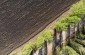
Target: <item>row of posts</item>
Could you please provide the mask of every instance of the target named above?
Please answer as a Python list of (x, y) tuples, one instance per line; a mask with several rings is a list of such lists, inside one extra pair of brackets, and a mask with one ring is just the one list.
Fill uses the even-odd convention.
[[(63, 47), (64, 46), (70, 43), (70, 39), (72, 35), (75, 35), (81, 31), (83, 31), (83, 30), (81, 30), (81, 26), (82, 28), (85, 28), (83, 27), (84, 26), (84, 23), (82, 24), (82, 22), (79, 23), (77, 25), (74, 25), (72, 26), (70, 25), (68, 26), (68, 29), (66, 31), (61, 31), (60, 32), (55, 29), (54, 29), (53, 40), (52, 40), (52, 55), (57, 55), (57, 50), (56, 50), (57, 46), (60, 46), (61, 50)], [(43, 47), (39, 49), (39, 51), (38, 51), (38, 55), (48, 55), (48, 42), (47, 41), (44, 42)], [(36, 51), (34, 50), (31, 53), (30, 55), (37, 55), (35, 54)], [(84, 31), (85, 32), (85, 31)], [(64, 32), (64, 33), (63, 33)], [(63, 35), (64, 34), (64, 35)]]

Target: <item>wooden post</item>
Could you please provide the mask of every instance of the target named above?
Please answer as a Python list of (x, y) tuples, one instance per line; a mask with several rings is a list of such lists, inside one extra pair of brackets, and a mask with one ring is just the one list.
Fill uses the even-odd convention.
[(68, 27), (68, 32), (67, 30), (68, 34), (67, 39), (69, 45), (70, 41), (70, 36), (71, 38), (70, 33), (70, 24)]
[(55, 46), (57, 46), (57, 32), (55, 28), (54, 30), (54, 38)]
[(84, 28), (84, 19), (82, 19), (82, 33), (85, 34), (84, 31), (85, 33)]
[(74, 36), (76, 36), (76, 30), (75, 29), (76, 25), (74, 25)]
[(47, 46), (47, 41), (45, 41), (44, 44), (44, 55), (47, 55), (48, 51)]
[(80, 23), (78, 23), (77, 30), (77, 34), (81, 33), (80, 32)]
[(75, 31), (76, 25), (74, 25), (74, 35), (76, 38), (76, 29)]
[(62, 50), (62, 31), (60, 31), (60, 47)]
[(82, 24), (82, 33), (85, 34), (84, 31), (84, 24)]
[(52, 51), (52, 55), (57, 55), (56, 50), (56, 46), (57, 42), (56, 37), (56, 29), (54, 29), (53, 41)]

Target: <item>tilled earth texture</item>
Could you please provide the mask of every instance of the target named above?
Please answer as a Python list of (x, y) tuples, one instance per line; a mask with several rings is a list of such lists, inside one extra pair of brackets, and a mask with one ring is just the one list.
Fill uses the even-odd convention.
[(0, 0), (0, 55), (7, 55), (16, 48), (23, 44), (30, 39), (33, 38), (34, 34), (35, 35), (44, 29), (48, 24), (54, 20), (60, 15), (64, 12), (74, 3), (78, 1), (79, 0)]

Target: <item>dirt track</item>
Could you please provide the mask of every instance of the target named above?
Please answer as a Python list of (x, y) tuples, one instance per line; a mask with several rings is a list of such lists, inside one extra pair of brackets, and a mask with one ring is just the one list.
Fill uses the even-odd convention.
[(35, 35), (46, 27), (46, 25), (47, 25), (54, 20), (62, 13), (67, 10), (68, 7), (73, 4), (76, 0), (0, 0), (0, 55), (6, 55), (16, 48), (18, 47), (27, 41)]

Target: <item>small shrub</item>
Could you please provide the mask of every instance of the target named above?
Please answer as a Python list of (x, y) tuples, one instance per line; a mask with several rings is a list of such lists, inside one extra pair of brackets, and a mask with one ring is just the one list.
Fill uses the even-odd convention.
[(31, 43), (26, 44), (22, 49), (20, 55), (30, 55), (31, 52), (34, 48), (34, 44), (30, 42)]
[(59, 22), (55, 24), (55, 29), (59, 31), (62, 31), (67, 29), (67, 25), (69, 24), (66, 23)]
[(50, 42), (52, 41), (52, 38), (51, 31), (46, 30), (46, 31), (42, 33), (43, 37), (45, 41)]
[(39, 35), (36, 43), (37, 44), (37, 48), (39, 48), (39, 49), (43, 46), (44, 42), (44, 39), (42, 35)]

